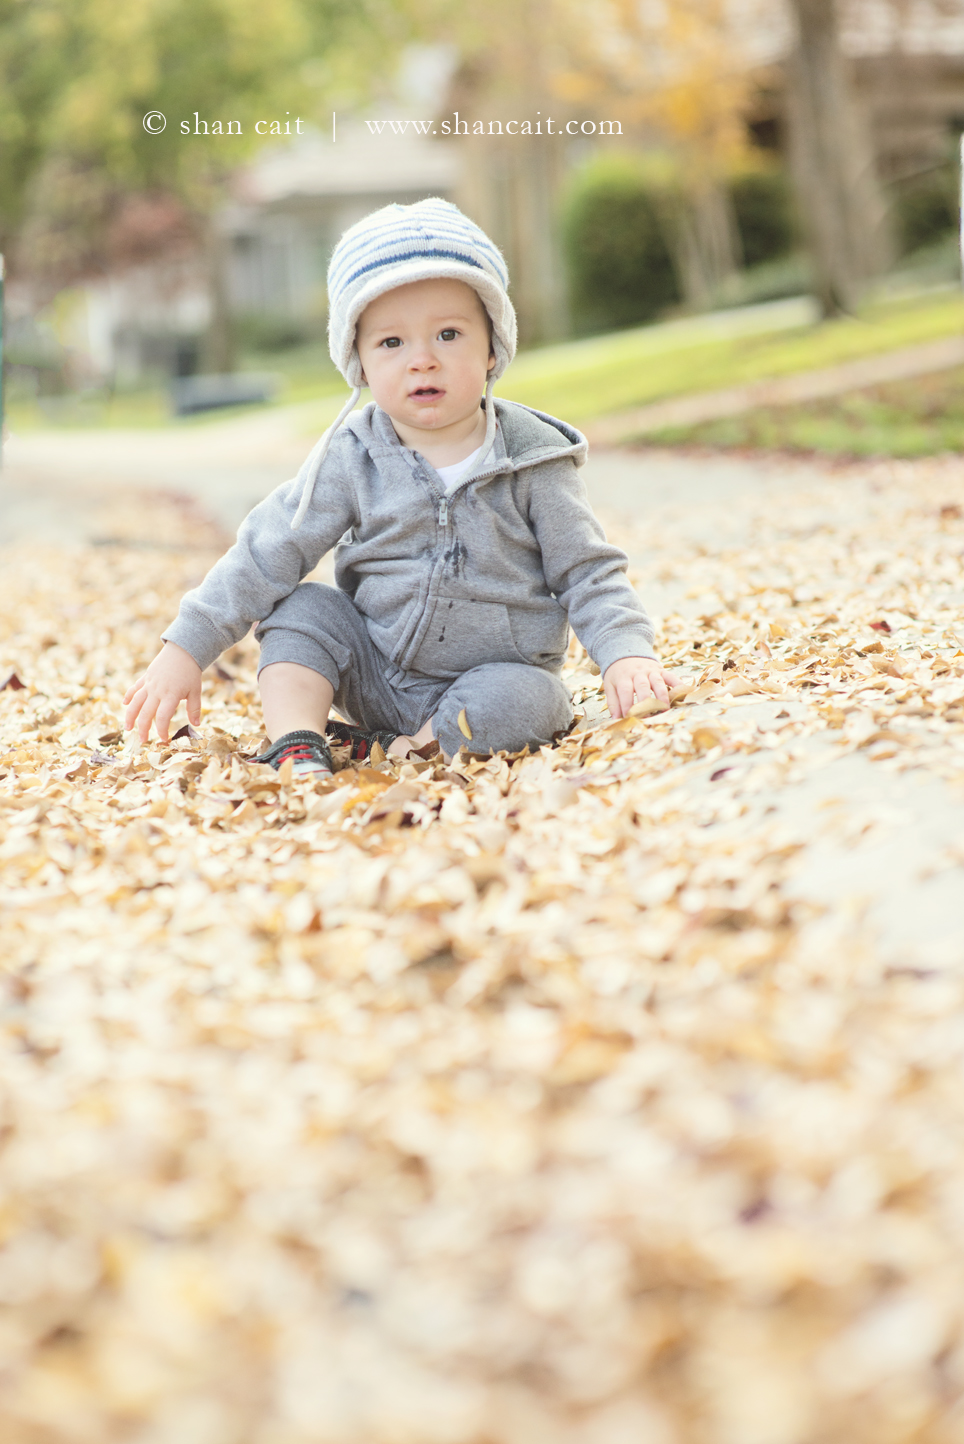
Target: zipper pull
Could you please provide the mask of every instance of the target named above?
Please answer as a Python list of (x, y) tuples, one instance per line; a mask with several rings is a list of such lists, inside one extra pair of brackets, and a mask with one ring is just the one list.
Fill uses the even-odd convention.
[(447, 497), (443, 497), (440, 502), (439, 507), (439, 523), (442, 527), (447, 525), (448, 509), (448, 501)]

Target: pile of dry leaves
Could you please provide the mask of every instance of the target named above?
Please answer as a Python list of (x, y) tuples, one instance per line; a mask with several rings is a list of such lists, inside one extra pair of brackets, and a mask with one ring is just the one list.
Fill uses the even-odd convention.
[(964, 972), (883, 968), (869, 939), (798, 898), (793, 860), (806, 839), (748, 809), (748, 797), (790, 785), (815, 734), (893, 770), (921, 766), (954, 783), (964, 775), (964, 526), (947, 465), (877, 468), (873, 507), (847, 505), (848, 473), (759, 525), (751, 549), (715, 550), (647, 536), (702, 610), (662, 620), (662, 657), (687, 680), (670, 711), (611, 723), (587, 657), (574, 642), (567, 676), (583, 716), (563, 745), (532, 755), (341, 767), (330, 786), (302, 786), (247, 759), (262, 741), (250, 641), (208, 673), (202, 729), (141, 749), (120, 733), (121, 696), (212, 553), (188, 548), (180, 520), (159, 499), (145, 529), (156, 545), (8, 552), (0, 574), (0, 853), (3, 1181), (0, 1215), (0, 1433), (9, 1444), (780, 1444), (951, 1444), (964, 1434)]

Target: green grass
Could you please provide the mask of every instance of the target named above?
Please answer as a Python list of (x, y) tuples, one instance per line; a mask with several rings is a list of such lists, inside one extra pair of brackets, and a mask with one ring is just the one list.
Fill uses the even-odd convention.
[(498, 386), (498, 393), (578, 423), (673, 396), (697, 393), (818, 368), (960, 333), (964, 330), (964, 300), (956, 288), (912, 298), (883, 300), (867, 307), (859, 316), (752, 334), (709, 334), (712, 317), (698, 318), (684, 326), (648, 327), (521, 355)]
[[(497, 386), (497, 394), (581, 424), (600, 416), (660, 400), (818, 368), (964, 332), (964, 300), (955, 286), (916, 295), (880, 300), (867, 306), (858, 317), (818, 322), (806, 300), (788, 301), (637, 328), (521, 353)], [(126, 427), (195, 426), (236, 413), (218, 412), (174, 420), (163, 388), (159, 387), (99, 401), (68, 397), (56, 416), (42, 411), (36, 402), (11, 401), (8, 414), (12, 430), (54, 425)], [(345, 383), (332, 366), (322, 341), (290, 351), (244, 357), (244, 369), (276, 371), (283, 378), (277, 403), (284, 404), (345, 395)]]
[(964, 450), (964, 367), (937, 374), (868, 388), (826, 400), (783, 407), (762, 408), (744, 415), (686, 428), (668, 428), (646, 438), (649, 445), (697, 444), (721, 448), (763, 449), (857, 457), (883, 455), (908, 458)]
[(9, 396), (4, 409), (6, 425), (13, 433), (52, 428), (154, 428), (166, 425), (173, 419), (165, 392), (160, 388), (146, 388), (109, 397), (98, 393), (70, 394), (38, 400), (17, 395)]
[[(129, 429), (150, 429), (167, 426), (188, 427), (264, 409), (260, 406), (238, 407), (177, 417), (173, 414), (166, 385), (160, 382), (135, 390), (118, 392), (111, 396), (102, 393), (72, 394), (40, 400), (11, 396), (5, 409), (7, 423), (13, 432), (55, 427)], [(280, 378), (276, 404), (289, 404), (347, 394), (346, 384), (331, 362), (324, 341), (279, 353), (242, 355), (238, 369), (274, 373)]]

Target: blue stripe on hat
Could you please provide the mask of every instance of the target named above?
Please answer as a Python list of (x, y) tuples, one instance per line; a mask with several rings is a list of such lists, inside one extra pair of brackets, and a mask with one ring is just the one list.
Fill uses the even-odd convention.
[(453, 259), (481, 270), (485, 269), (478, 260), (458, 252), (432, 248), (395, 254), (376, 260), (358, 268), (345, 278), (343, 285), (347, 286), (366, 273), (405, 261), (423, 259)]
[[(457, 260), (485, 271), (488, 267), (477, 257), (480, 247), (472, 246), (459, 235), (440, 236), (432, 239), (418, 236), (399, 236), (395, 233), (392, 246), (374, 246), (370, 243), (347, 247), (329, 277), (329, 290), (340, 293), (360, 275), (380, 265), (386, 266), (423, 257)], [(490, 261), (491, 270), (504, 287), (508, 284), (507, 272)], [(358, 267), (358, 261), (364, 258), (371, 258), (366, 266)], [(453, 249), (445, 249), (437, 244), (447, 242)], [(465, 249), (454, 250), (461, 242)]]

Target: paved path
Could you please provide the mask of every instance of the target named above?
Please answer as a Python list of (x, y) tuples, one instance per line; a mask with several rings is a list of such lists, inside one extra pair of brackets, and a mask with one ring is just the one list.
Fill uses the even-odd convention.
[[(232, 534), (248, 511), (273, 488), (295, 474), (324, 423), (324, 403), (312, 402), (194, 426), (147, 430), (48, 430), (14, 435), (7, 441), (0, 478), (0, 544), (37, 535), (59, 540), (89, 540), (102, 524), (91, 520), (91, 498), (138, 489), (169, 491), (189, 495)], [(599, 449), (592, 452), (584, 474), (595, 505), (643, 515), (684, 495), (688, 506), (700, 508), (727, 497), (759, 492), (774, 469), (772, 465), (720, 458), (694, 460), (673, 452), (650, 454), (643, 460), (621, 451)], [(333, 416), (338, 410), (337, 399), (328, 405)]]
[[(798, 858), (795, 886), (798, 895), (822, 907), (865, 914), (882, 958), (903, 966), (929, 966), (964, 960), (964, 923), (959, 906), (961, 871), (947, 867), (947, 851), (964, 840), (964, 801), (923, 769), (889, 778), (882, 793), (880, 769), (854, 751), (842, 756), (825, 732), (810, 739), (803, 765), (777, 786), (756, 791), (746, 805), (762, 827), (775, 815), (811, 840)], [(188, 494), (230, 533), (259, 497), (295, 471), (314, 439), (308, 421), (318, 422), (317, 404), (154, 434), (113, 432), (40, 433), (12, 439), (0, 485), (0, 545), (40, 537), (74, 544), (102, 538), (112, 496), (129, 499), (132, 487)], [(707, 600), (689, 595), (664, 572), (672, 542), (699, 543), (712, 552), (740, 546), (792, 502), (801, 525), (800, 498), (806, 493), (814, 522), (833, 525), (835, 508), (845, 504), (841, 483), (816, 463), (699, 456), (678, 452), (632, 453), (598, 450), (587, 465), (586, 480), (594, 504), (629, 550), (643, 596), (656, 618), (670, 611), (699, 615)], [(872, 501), (873, 477), (856, 470), (846, 478), (846, 508)], [(842, 820), (875, 808), (876, 823), (858, 838), (848, 837)], [(741, 714), (767, 724), (781, 709), (780, 702), (760, 701)]]
[(338, 411), (338, 398), (240, 415), (202, 424), (188, 423), (155, 430), (56, 429), (12, 434), (5, 445), (3, 469), (0, 473), (0, 543), (40, 532), (62, 539), (89, 537), (90, 496), (107, 494), (119, 487), (174, 491), (191, 496), (231, 533), (256, 502), (297, 471), (319, 431)]

